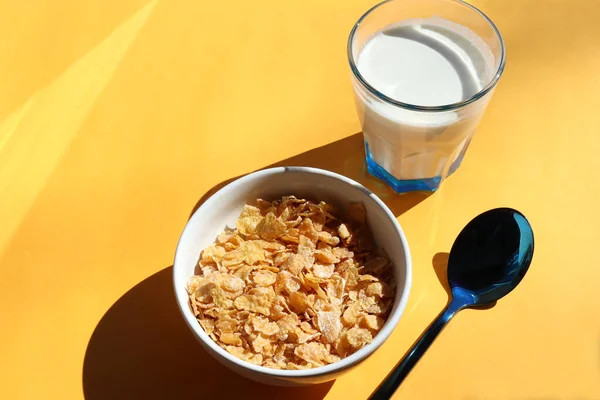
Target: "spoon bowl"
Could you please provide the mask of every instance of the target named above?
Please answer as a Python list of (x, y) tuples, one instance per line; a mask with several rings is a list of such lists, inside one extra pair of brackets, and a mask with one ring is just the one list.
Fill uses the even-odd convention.
[(508, 208), (499, 208), (482, 213), (470, 222), (459, 234), (452, 247), (448, 261), (448, 280), (454, 296), (466, 297), (467, 302), (470, 296), (470, 302), (464, 304), (465, 307), (483, 306), (498, 300), (514, 289), (523, 278), (529, 267), (533, 254), (534, 245), (532, 228), (525, 217), (518, 211)]
[(534, 240), (532, 228), (523, 214), (511, 208), (498, 208), (481, 213), (464, 227), (453, 244), (448, 261), (448, 279), (451, 290), (450, 302), (414, 345), (404, 358), (396, 366), (370, 397), (370, 399), (389, 399), (394, 392), (452, 317), (461, 309), (489, 305), (502, 298), (514, 289), (520, 282), (529, 268), (533, 256)]

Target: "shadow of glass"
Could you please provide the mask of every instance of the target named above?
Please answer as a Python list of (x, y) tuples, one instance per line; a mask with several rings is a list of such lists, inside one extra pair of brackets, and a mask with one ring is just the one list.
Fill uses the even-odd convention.
[(323, 399), (332, 386), (333, 382), (310, 386), (289, 388), (264, 385), (243, 378), (221, 365), (202, 349), (186, 325), (178, 309), (172, 285), (172, 267), (168, 267), (139, 283), (120, 298), (106, 313), (95, 328), (86, 350), (83, 368), (83, 389), (86, 400), (123, 399), (212, 399), (258, 398), (262, 399), (311, 400)]
[[(242, 378), (217, 362), (199, 346), (180, 314), (172, 287), (172, 267), (168, 267), (144, 280), (128, 291), (106, 312), (96, 327), (88, 344), (84, 360), (83, 373), (83, 385), (84, 395), (87, 400), (144, 398), (149, 399), (184, 398), (249, 398), (299, 400), (323, 399), (331, 388), (334, 382), (304, 387), (287, 388), (264, 385)], [(363, 133), (358, 133), (351, 136), (276, 163), (265, 168), (284, 166), (309, 166), (329, 170), (346, 176), (362, 184), (381, 198), (397, 217), (428, 197), (432, 193), (420, 192), (397, 194), (382, 182), (368, 174), (364, 159)], [(214, 193), (239, 177), (235, 177), (216, 185), (204, 194), (194, 207), (192, 214)]]
[[(308, 151), (263, 168), (287, 166), (306, 166), (319, 168), (335, 172), (348, 177), (358, 182), (370, 190), (383, 200), (395, 216), (399, 216), (430, 196), (432, 192), (414, 192), (399, 194), (395, 192), (383, 182), (369, 174), (366, 167), (362, 132), (350, 136), (331, 143)], [(212, 195), (226, 185), (241, 176), (237, 176), (220, 183), (209, 190), (195, 205), (190, 216)]]

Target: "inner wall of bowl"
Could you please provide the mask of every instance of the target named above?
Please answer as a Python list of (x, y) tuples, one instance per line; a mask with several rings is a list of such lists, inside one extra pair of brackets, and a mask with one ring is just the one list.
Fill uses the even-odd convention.
[[(181, 238), (176, 257), (175, 268), (175, 290), (180, 304), (187, 304), (188, 296), (185, 288), (189, 277), (193, 275), (201, 251), (214, 242), (217, 235), (224, 230), (226, 226), (234, 227), (238, 217), (245, 204), (253, 202), (257, 198), (274, 199), (283, 195), (292, 195), (330, 202), (340, 205), (352, 202), (362, 202), (366, 207), (369, 225), (377, 244), (387, 252), (394, 264), (394, 274), (398, 289), (393, 308), (390, 315), (394, 315), (399, 306), (406, 280), (405, 250), (394, 222), (385, 211), (375, 200), (373, 195), (361, 186), (329, 175), (287, 168), (279, 168), (272, 170), (264, 171), (244, 177), (230, 184), (214, 195), (199, 208), (190, 220)], [(186, 308), (183, 313), (189, 313), (186, 317), (190, 323), (195, 321), (190, 309)], [(373, 348), (363, 355), (367, 355), (379, 344), (373, 343)], [(380, 335), (385, 331), (389, 334), (391, 330), (383, 328)], [(386, 323), (396, 324), (390, 317)]]

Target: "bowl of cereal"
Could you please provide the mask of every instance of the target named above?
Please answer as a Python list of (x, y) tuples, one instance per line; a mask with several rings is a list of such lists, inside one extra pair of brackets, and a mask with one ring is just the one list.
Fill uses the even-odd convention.
[(177, 247), (174, 264), (174, 287), (178, 305), (187, 324), (204, 349), (218, 361), (243, 376), (263, 383), (279, 385), (302, 385), (330, 381), (362, 362), (387, 339), (397, 324), (406, 306), (411, 285), (411, 261), (406, 238), (394, 215), (378, 197), (360, 184), (344, 176), (320, 169), (305, 167), (277, 167), (252, 173), (236, 180), (219, 190), (198, 208), (185, 227)]

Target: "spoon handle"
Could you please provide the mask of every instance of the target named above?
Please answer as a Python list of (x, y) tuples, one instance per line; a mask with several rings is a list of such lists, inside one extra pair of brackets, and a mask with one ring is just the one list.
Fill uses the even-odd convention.
[(399, 362), (378, 387), (369, 398), (369, 400), (385, 400), (390, 399), (400, 384), (416, 364), (448, 322), (462, 306), (454, 298), (438, 316), (409, 351), (405, 357)]

